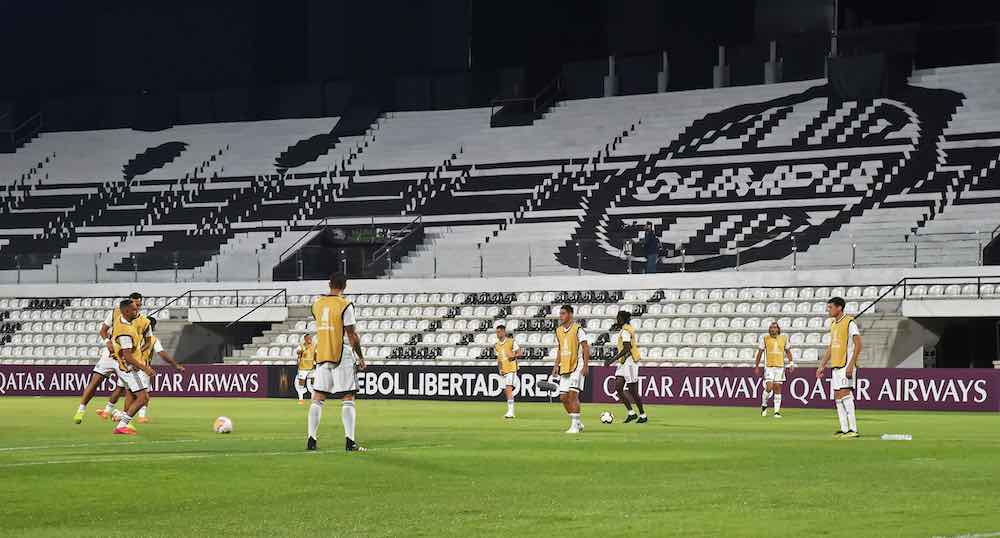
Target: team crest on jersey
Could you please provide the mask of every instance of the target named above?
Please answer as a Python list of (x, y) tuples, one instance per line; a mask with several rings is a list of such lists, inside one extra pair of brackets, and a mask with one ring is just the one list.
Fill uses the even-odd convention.
[[(943, 131), (962, 99), (962, 94), (950, 90), (907, 87), (895, 97), (860, 101), (837, 101), (826, 84), (796, 94), (758, 103), (735, 106), (697, 119), (657, 153), (641, 159), (636, 167), (604, 183), (589, 206), (605, 208), (581, 219), (574, 238), (593, 238), (597, 241), (581, 241), (583, 269), (605, 272), (624, 272), (626, 243), (636, 239), (645, 223), (652, 221), (661, 244), (659, 271), (678, 271), (683, 260), (688, 271), (721, 269), (755, 261), (786, 258), (794, 247), (803, 252), (871, 208), (899, 202), (892, 196), (952, 178), (943, 166), (945, 157), (939, 146)], [(576, 247), (559, 252), (562, 263), (576, 267)], [(642, 257), (641, 247), (633, 255)]]

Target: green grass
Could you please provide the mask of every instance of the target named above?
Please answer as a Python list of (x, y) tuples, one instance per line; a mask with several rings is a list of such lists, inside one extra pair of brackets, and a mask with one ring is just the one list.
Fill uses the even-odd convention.
[[(567, 421), (558, 404), (519, 404), (517, 420), (503, 421), (504, 404), (401, 401), (359, 401), (358, 439), (374, 450), (366, 454), (344, 453), (338, 404), (327, 405), (317, 454), (304, 453), (305, 410), (291, 400), (153, 399), (151, 424), (139, 426), (140, 436), (112, 437), (111, 426), (92, 413), (104, 400), (93, 401), (82, 426), (70, 422), (76, 401), (68, 398), (0, 398), (0, 536), (200, 536), (223, 535), (294, 536), (665, 536), (779, 535), (926, 536), (1000, 531), (996, 497), (1000, 476), (1000, 415), (859, 411), (860, 440), (832, 440), (837, 421), (833, 409), (787, 410), (784, 419), (761, 418), (753, 408), (650, 407), (651, 423), (600, 425), (596, 415), (605, 408), (623, 416), (621, 407), (585, 405), (586, 434), (565, 436)], [(224, 414), (234, 419), (235, 432), (228, 436), (211, 433), (212, 418)], [(879, 441), (882, 432), (912, 433), (912, 442)]]

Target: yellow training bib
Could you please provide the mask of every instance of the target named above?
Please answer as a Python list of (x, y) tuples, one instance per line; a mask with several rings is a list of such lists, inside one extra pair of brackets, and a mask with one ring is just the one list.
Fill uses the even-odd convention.
[(786, 335), (780, 334), (776, 337), (773, 337), (768, 334), (764, 337), (765, 359), (765, 363), (767, 367), (784, 367), (785, 353), (788, 339)]
[(559, 343), (560, 357), (559, 355), (560, 374), (564, 375), (573, 373), (577, 368), (579, 357), (579, 353), (580, 343), (578, 333), (580, 326), (574, 322), (567, 331), (561, 325), (556, 328), (556, 337)]
[(846, 366), (848, 359), (849, 331), (850, 323), (854, 320), (853, 316), (843, 315), (840, 320), (836, 320), (831, 324), (830, 331), (830, 348), (831, 366), (835, 368), (842, 368)]
[(502, 374), (515, 373), (518, 369), (517, 361), (514, 356), (513, 346), (514, 342), (511, 338), (507, 337), (501, 342), (498, 341), (495, 345), (495, 351), (497, 359), (499, 363)]
[[(630, 342), (631, 346), (630, 350), (630, 354), (633, 361), (638, 362), (640, 358), (640, 353), (637, 335), (635, 329), (629, 324), (627, 324), (622, 326), (621, 330), (627, 332), (630, 336)], [(619, 355), (624, 347), (624, 342), (620, 331), (617, 337), (617, 348)], [(626, 357), (622, 357), (619, 361), (622, 365), (626, 362)]]
[(344, 297), (340, 295), (323, 295), (316, 300), (312, 307), (313, 316), (317, 323), (317, 329), (315, 357), (315, 363), (320, 364), (327, 362), (338, 363), (342, 360), (344, 348), (344, 329), (343, 316), (347, 308), (351, 303)]

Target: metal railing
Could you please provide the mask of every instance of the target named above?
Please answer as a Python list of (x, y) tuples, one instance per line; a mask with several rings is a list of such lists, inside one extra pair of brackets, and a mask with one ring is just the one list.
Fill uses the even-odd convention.
[(375, 267), (382, 260), (387, 259), (387, 267), (391, 266), (391, 254), (393, 249), (409, 238), (423, 227), (422, 215), (419, 215), (400, 230), (406, 232), (401, 236), (394, 236), (391, 241), (383, 247), (379, 249), (369, 262), (369, 267)]
[(281, 253), (278, 258), (279, 262), (283, 261), (287, 253), (298, 246), (305, 238), (318, 229), (326, 227), (329, 217), (325, 217), (312, 226), (309, 230), (305, 232), (294, 242)]
[(240, 322), (252, 313), (265, 306), (278, 306), (270, 303), (280, 296), (284, 298), (281, 306), (287, 307), (287, 289), (279, 289), (277, 292), (270, 296), (262, 302), (256, 305), (250, 310), (235, 320), (227, 324), (226, 329)]
[[(984, 299), (984, 286), (991, 285), (995, 291), (1000, 285), (1000, 276), (938, 276), (934, 277), (903, 277), (881, 294), (865, 308), (860, 311), (855, 317), (859, 317), (889, 296), (903, 300), (928, 299)], [(925, 293), (915, 294), (913, 289), (919, 286), (926, 286), (943, 285), (948, 286), (957, 284), (963, 286), (975, 285), (975, 295), (965, 294), (963, 289), (957, 294), (929, 295)], [(901, 293), (896, 292), (901, 289)]]
[(42, 113), (38, 112), (23, 121), (18, 125), (10, 129), (0, 131), (0, 135), (8, 139), (12, 148), (17, 146), (20, 142), (34, 134), (42, 125)]
[(490, 111), (491, 124), (494, 116), (505, 106), (509, 105), (523, 103), (530, 103), (531, 114), (537, 114), (538, 110), (545, 107), (549, 102), (557, 99), (562, 88), (561, 77), (556, 77), (538, 92), (534, 95), (530, 97), (495, 98), (490, 101)]

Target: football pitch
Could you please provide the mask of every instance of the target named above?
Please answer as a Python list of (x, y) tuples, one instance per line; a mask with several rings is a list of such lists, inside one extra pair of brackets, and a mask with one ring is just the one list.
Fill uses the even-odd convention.
[[(537, 536), (812, 536), (948, 536), (1000, 532), (997, 487), (1000, 482), (1000, 415), (986, 414), (859, 411), (860, 440), (834, 440), (837, 419), (833, 409), (786, 409), (784, 419), (762, 418), (755, 408), (649, 406), (648, 424), (622, 424), (623, 408), (584, 404), (585, 433), (574, 437), (563, 433), (569, 423), (558, 404), (518, 404), (516, 420), (504, 421), (505, 404), (359, 400), (358, 441), (372, 449), (367, 454), (344, 453), (339, 404), (331, 401), (325, 409), (317, 453), (304, 452), (306, 411), (292, 400), (185, 399), (153, 398), (150, 424), (139, 425), (137, 437), (111, 436), (112, 425), (93, 414), (104, 399), (95, 399), (82, 426), (72, 424), (73, 398), (0, 398), (0, 535), (9, 536)], [(236, 426), (233, 435), (218, 435), (210, 430), (217, 415), (230, 416)], [(881, 433), (911, 433), (913, 441), (881, 441)], [(601, 424), (596, 417), (605, 409), (615, 412), (615, 424)]]

